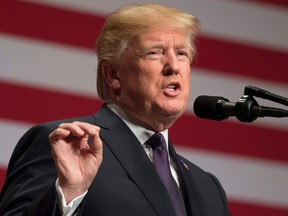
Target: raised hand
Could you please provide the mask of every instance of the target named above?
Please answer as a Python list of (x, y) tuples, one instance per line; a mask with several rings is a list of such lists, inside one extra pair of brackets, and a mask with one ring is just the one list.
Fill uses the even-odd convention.
[[(99, 135), (100, 128), (91, 124), (83, 122), (75, 122), (71, 123), (63, 123), (49, 135), (49, 138), (55, 163), (58, 173), (59, 183), (64, 194), (67, 204), (76, 197), (84, 193), (89, 187), (97, 173), (102, 161), (102, 154), (103, 150), (102, 146), (102, 142)], [(88, 138), (91, 137), (91, 142), (88, 146)]]

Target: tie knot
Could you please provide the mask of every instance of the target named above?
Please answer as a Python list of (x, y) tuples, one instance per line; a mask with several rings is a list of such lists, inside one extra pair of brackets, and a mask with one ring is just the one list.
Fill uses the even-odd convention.
[(162, 134), (160, 133), (155, 133), (147, 140), (146, 144), (152, 148), (153, 150), (157, 148), (158, 147), (164, 147), (165, 149), (166, 145), (166, 142)]

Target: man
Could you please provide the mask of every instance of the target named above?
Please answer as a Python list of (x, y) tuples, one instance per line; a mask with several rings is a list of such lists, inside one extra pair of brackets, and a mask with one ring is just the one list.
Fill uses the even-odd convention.
[[(29, 130), (21, 139), (15, 149), (9, 164), (7, 178), (1, 196), (0, 215), (89, 215), (161, 216), (189, 215), (198, 216), (206, 215), (221, 216), (229, 215), (225, 193), (217, 179), (177, 154), (168, 138), (168, 130), (185, 111), (189, 99), (190, 87), (190, 66), (195, 54), (194, 40), (198, 27), (196, 18), (173, 8), (155, 4), (138, 4), (122, 7), (109, 16), (96, 43), (98, 58), (97, 87), (100, 98), (105, 102), (100, 110), (94, 115), (72, 119), (62, 120), (36, 126)], [(156, 136), (158, 141), (153, 141)]]

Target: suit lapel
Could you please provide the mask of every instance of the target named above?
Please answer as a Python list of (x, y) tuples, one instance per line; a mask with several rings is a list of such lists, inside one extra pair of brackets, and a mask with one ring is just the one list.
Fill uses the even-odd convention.
[(204, 204), (195, 180), (193, 176), (190, 172), (188, 167), (180, 158), (176, 153), (175, 150), (170, 142), (169, 143), (169, 149), (171, 157), (175, 164), (177, 168), (176, 168), (180, 183), (186, 206), (187, 212), (188, 215), (203, 216), (207, 215), (205, 211)]
[[(101, 132), (101, 137), (105, 143), (110, 149), (126, 171), (130, 177), (142, 192), (158, 216), (176, 216), (168, 193), (158, 175), (153, 165), (144, 150), (141, 144), (124, 122), (108, 108), (104, 106), (96, 115), (96, 124), (102, 127)], [(166, 204), (170, 202), (170, 206)]]

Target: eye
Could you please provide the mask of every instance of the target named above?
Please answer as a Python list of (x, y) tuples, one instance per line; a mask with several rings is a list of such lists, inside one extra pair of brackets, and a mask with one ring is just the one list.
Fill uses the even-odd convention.
[(152, 49), (154, 50), (150, 50), (146, 52), (145, 57), (147, 58), (156, 59), (160, 57), (163, 53), (163, 51), (159, 49)]
[(154, 55), (160, 53), (156, 51), (151, 51), (146, 54), (148, 55)]
[(182, 56), (188, 56), (188, 53), (185, 51), (177, 51), (177, 55)]
[(176, 51), (178, 52), (176, 53), (178, 57), (178, 58), (182, 59), (186, 58), (185, 59), (187, 58), (188, 60), (189, 56), (188, 52), (183, 50), (178, 50), (180, 51)]

